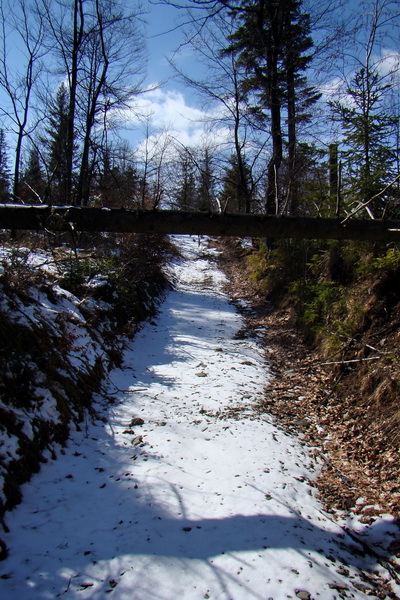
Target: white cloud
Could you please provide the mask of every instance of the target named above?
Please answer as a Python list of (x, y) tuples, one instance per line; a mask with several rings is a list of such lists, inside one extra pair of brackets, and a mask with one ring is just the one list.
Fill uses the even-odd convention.
[(176, 131), (188, 131), (188, 129), (197, 127), (207, 119), (207, 113), (196, 107), (188, 104), (182, 92), (175, 90), (164, 90), (160, 88), (151, 89), (135, 99), (135, 101), (131, 108), (123, 114), (126, 120), (132, 124), (138, 124), (148, 119), (151, 123), (152, 127), (161, 130), (172, 129)]
[(400, 83), (400, 52), (395, 50), (387, 49), (383, 49), (380, 56), (375, 60), (375, 66), (378, 72), (383, 76), (389, 76), (391, 83), (399, 85)]
[(164, 145), (167, 138), (179, 145), (194, 147), (206, 145), (210, 146), (224, 144), (232, 137), (228, 127), (215, 127), (211, 132), (209, 123), (218, 117), (218, 105), (213, 111), (207, 111), (190, 104), (184, 94), (178, 90), (158, 88), (154, 87), (137, 98), (131, 106), (118, 115), (123, 122), (126, 129), (133, 128), (136, 132), (137, 144), (137, 150), (139, 154), (144, 152), (145, 143), (143, 140), (147, 137), (148, 147)]
[(339, 77), (335, 77), (320, 87), (319, 90), (322, 94), (324, 100), (328, 102), (338, 98), (338, 96), (343, 96), (346, 92), (346, 83)]
[[(398, 86), (400, 85), (400, 52), (388, 48), (381, 50), (380, 54), (374, 56), (370, 67), (372, 71), (376, 73), (382, 78), (387, 78), (386, 82)], [(335, 77), (319, 88), (326, 101), (337, 99), (339, 98), (345, 104), (352, 105), (352, 102), (347, 93), (347, 88), (355, 74), (355, 71), (350, 71), (344, 78)]]

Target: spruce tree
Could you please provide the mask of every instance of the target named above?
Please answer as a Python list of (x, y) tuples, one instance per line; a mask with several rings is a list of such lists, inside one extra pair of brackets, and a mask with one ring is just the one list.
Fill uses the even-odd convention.
[(39, 153), (37, 147), (33, 146), (30, 150), (26, 169), (23, 174), (20, 186), (20, 197), (25, 203), (32, 204), (37, 204), (45, 201), (46, 187), (47, 189), (46, 182)]
[(66, 86), (63, 82), (59, 87), (55, 98), (51, 101), (49, 109), (49, 123), (46, 129), (47, 137), (44, 141), (47, 146), (48, 152), (48, 168), (50, 184), (50, 201), (55, 204), (64, 204), (68, 199), (68, 188), (72, 173), (69, 174), (68, 148), (69, 140), (68, 136), (69, 102), (69, 94)]
[(249, 99), (255, 96), (258, 102), (253, 112), (259, 119), (268, 124), (272, 142), (271, 155), (268, 166), (266, 208), (268, 214), (279, 212), (280, 188), (279, 171), (282, 163), (284, 150), (284, 142), (283, 121), (286, 116), (287, 128), (287, 141), (289, 169), (289, 179), (287, 192), (290, 208), (293, 203), (296, 169), (297, 126), (300, 121), (308, 118), (307, 109), (317, 100), (318, 95), (314, 89), (308, 86), (304, 73), (311, 60), (310, 50), (313, 44), (310, 35), (310, 21), (308, 15), (302, 12), (302, 0), (256, 0), (252, 3), (244, 2), (245, 10), (240, 12), (238, 17), (240, 25), (230, 40), (230, 47), (224, 52), (232, 52), (238, 55), (241, 63), (246, 68), (246, 76), (243, 87)]
[(0, 128), (0, 202), (6, 203), (10, 201), (10, 176), (8, 164), (7, 148), (7, 144), (5, 138), (4, 130)]
[(230, 212), (237, 213), (247, 212), (246, 207), (248, 199), (251, 194), (251, 169), (245, 161), (241, 169), (236, 155), (232, 155), (229, 162), (229, 166), (226, 171), (223, 180), (223, 188), (220, 197), (221, 210)]
[(127, 157), (130, 152), (129, 147), (121, 146), (115, 146), (111, 144), (107, 144), (99, 149), (99, 159), (97, 167), (98, 171), (93, 178), (92, 186), (92, 190), (98, 204), (102, 206), (113, 207), (141, 208), (137, 202), (140, 184), (138, 175), (132, 163), (132, 160)]
[(177, 180), (173, 197), (174, 205), (175, 203), (177, 209), (186, 211), (194, 210), (197, 208), (198, 200), (195, 173), (195, 167), (193, 159), (190, 152), (186, 148), (179, 152), (178, 173)]
[(200, 163), (200, 171), (197, 195), (198, 195), (198, 209), (202, 211), (212, 211), (214, 208), (214, 202), (215, 186), (213, 172), (212, 162), (209, 150), (206, 148)]
[(381, 195), (377, 196), (395, 177), (395, 169), (396, 153), (391, 135), (396, 124), (396, 119), (387, 114), (383, 102), (385, 93), (389, 86), (383, 83), (379, 73), (373, 69), (361, 68), (353, 77), (347, 89), (347, 99), (331, 103), (335, 117), (339, 119), (342, 125), (344, 136), (343, 142), (344, 146), (343, 158), (347, 166), (350, 202), (369, 203), (367, 209), (372, 217), (384, 216), (385, 212), (385, 197)]

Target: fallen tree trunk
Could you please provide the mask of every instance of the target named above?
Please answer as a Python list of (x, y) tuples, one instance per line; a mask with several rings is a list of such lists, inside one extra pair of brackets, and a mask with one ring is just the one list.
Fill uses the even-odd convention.
[(274, 239), (290, 238), (297, 239), (325, 239), (377, 241), (400, 241), (400, 221), (378, 220), (349, 220), (344, 222), (339, 219), (325, 218), (269, 216), (256, 214), (221, 214), (201, 212), (151, 211), (103, 208), (30, 206), (3, 204), (0, 208), (0, 229), (25, 230), (48, 230), (56, 232), (72, 231), (89, 231), (141, 233), (178, 234), (249, 237), (266, 237)]

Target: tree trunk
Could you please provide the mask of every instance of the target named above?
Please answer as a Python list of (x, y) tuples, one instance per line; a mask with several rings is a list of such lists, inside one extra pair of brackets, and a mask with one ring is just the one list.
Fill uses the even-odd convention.
[(75, 122), (76, 100), (78, 81), (78, 74), (79, 52), (81, 45), (83, 35), (84, 21), (84, 15), (83, 11), (82, 0), (74, 0), (73, 38), (73, 42), (71, 54), (69, 97), (69, 103), (66, 150), (66, 196), (65, 201), (68, 205), (73, 202), (72, 191), (74, 156)]
[(296, 207), (293, 200), (298, 197), (296, 186), (296, 181), (297, 177), (296, 172), (296, 146), (297, 142), (296, 135), (296, 108), (295, 85), (295, 75), (292, 67), (288, 65), (286, 76), (288, 100), (288, 104), (287, 108), (288, 114), (288, 174), (287, 193), (285, 205), (285, 214), (296, 214)]
[(140, 211), (121, 209), (74, 207), (60, 207), (9, 205), (0, 205), (0, 229), (43, 230), (59, 232), (82, 231), (201, 235), (269, 238), (274, 239), (319, 239), (358, 240), (392, 242), (400, 242), (400, 221), (372, 220), (351, 220), (344, 222), (339, 219), (323, 218), (289, 217), (237, 214), (221, 214), (175, 211)]
[(281, 17), (279, 6), (270, 6), (270, 33), (266, 48), (267, 62), (268, 96), (271, 121), (272, 155), (268, 165), (267, 176), (267, 187), (266, 210), (267, 215), (279, 214), (279, 171), (282, 161), (282, 146), (281, 113), (281, 100), (279, 88), (279, 70), (278, 65), (281, 31), (281, 25), (280, 21)]
[[(102, 61), (101, 74), (99, 76), (95, 67), (90, 75), (92, 79), (91, 84), (92, 93), (88, 98), (88, 104), (86, 118), (81, 166), (77, 189), (77, 205), (88, 206), (90, 195), (90, 183), (92, 170), (89, 166), (89, 158), (91, 137), (99, 101), (102, 92), (106, 82), (106, 78), (109, 65), (109, 61), (106, 47), (104, 42), (103, 17), (101, 13), (98, 0), (96, 0), (96, 8), (98, 31)], [(96, 53), (96, 47), (91, 51)]]

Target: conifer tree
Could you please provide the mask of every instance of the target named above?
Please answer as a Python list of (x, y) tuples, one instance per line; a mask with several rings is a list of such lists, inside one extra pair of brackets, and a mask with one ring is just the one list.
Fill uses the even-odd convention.
[(66, 86), (63, 82), (57, 90), (56, 97), (51, 101), (49, 109), (49, 123), (46, 129), (47, 137), (44, 141), (48, 149), (48, 168), (50, 184), (50, 201), (55, 204), (63, 204), (67, 202), (68, 198), (68, 191), (70, 183), (68, 151), (69, 139), (69, 94)]
[(173, 198), (174, 203), (179, 210), (193, 210), (197, 208), (197, 194), (195, 172), (195, 167), (193, 159), (188, 149), (184, 148), (179, 152), (178, 175)]
[(247, 212), (246, 208), (248, 199), (251, 195), (251, 170), (245, 160), (240, 168), (236, 154), (233, 154), (229, 162), (229, 166), (226, 171), (223, 180), (223, 188), (220, 197), (220, 204), (223, 211), (238, 213)]
[[(382, 82), (378, 73), (373, 69), (361, 68), (352, 79), (347, 89), (347, 100), (337, 101), (331, 104), (334, 114), (341, 122), (344, 134), (343, 144), (345, 148), (343, 156), (346, 162), (349, 181), (350, 200), (367, 203), (367, 209), (372, 217), (384, 215), (385, 209), (385, 197), (378, 194), (395, 178), (395, 171), (396, 153), (391, 135), (396, 124), (396, 119), (387, 114), (382, 104), (383, 98), (388, 86)], [(375, 197), (376, 201), (370, 202)]]
[(92, 186), (98, 203), (102, 206), (113, 207), (139, 208), (137, 201), (140, 186), (139, 177), (133, 165), (130, 157), (131, 151), (127, 145), (115, 146), (112, 144), (107, 144), (99, 149), (100, 159), (97, 166), (98, 171), (95, 175), (94, 182)]
[(0, 202), (8, 202), (10, 199), (10, 176), (8, 164), (7, 147), (4, 131), (3, 129), (0, 129)]
[(32, 204), (37, 204), (44, 201), (47, 186), (38, 149), (36, 146), (32, 146), (29, 153), (27, 166), (23, 175), (20, 188), (20, 197), (25, 203)]
[(283, 120), (286, 112), (289, 173), (288, 193), (290, 197), (286, 205), (293, 204), (293, 198), (296, 167), (297, 125), (301, 120), (308, 119), (307, 110), (319, 97), (315, 90), (307, 85), (304, 73), (311, 59), (309, 52), (313, 44), (310, 35), (310, 21), (308, 15), (302, 12), (302, 0), (256, 0), (253, 4), (246, 3), (247, 10), (239, 12), (239, 27), (231, 37), (231, 43), (227, 51), (237, 54), (247, 73), (244, 84), (244, 89), (249, 96), (254, 95), (259, 100), (254, 112), (261, 121), (268, 122), (272, 143), (271, 156), (268, 166), (266, 209), (268, 214), (279, 212), (279, 171), (283, 159), (284, 145)]
[(215, 186), (213, 172), (212, 162), (209, 149), (205, 148), (203, 156), (200, 162), (200, 171), (197, 195), (198, 195), (198, 210), (207, 210), (212, 211), (214, 208), (214, 200)]

